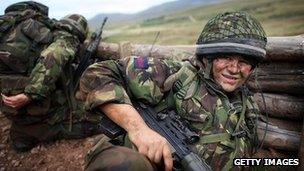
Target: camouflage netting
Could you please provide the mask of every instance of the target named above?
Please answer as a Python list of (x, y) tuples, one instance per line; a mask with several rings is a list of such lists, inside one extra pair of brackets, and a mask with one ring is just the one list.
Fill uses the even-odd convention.
[(240, 12), (226, 12), (218, 15), (212, 19), (206, 24), (197, 41), (198, 46), (197, 54), (201, 55), (206, 54), (211, 54), (224, 52), (225, 53), (238, 53), (250, 56), (255, 56), (259, 58), (264, 58), (266, 53), (265, 52), (267, 40), (266, 35), (263, 29), (260, 24), (257, 20), (246, 13)]

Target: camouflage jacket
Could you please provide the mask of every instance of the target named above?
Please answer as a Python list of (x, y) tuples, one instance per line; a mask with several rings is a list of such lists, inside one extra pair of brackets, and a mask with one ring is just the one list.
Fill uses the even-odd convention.
[(255, 121), (257, 110), (257, 106), (246, 92), (241, 89), (231, 94), (226, 94), (211, 80), (207, 80), (203, 77), (204, 72), (201, 68), (201, 63), (195, 60), (183, 62), (161, 59), (141, 57), (132, 57), (123, 59), (117, 62), (111, 60), (91, 65), (85, 72), (80, 82), (80, 87), (81, 97), (87, 101), (85, 105), (87, 110), (93, 109), (102, 104), (110, 102), (131, 104), (131, 100), (139, 100), (157, 109), (161, 108), (165, 103), (167, 107), (174, 108), (179, 115), (190, 123), (191, 129), (195, 130), (200, 136), (200, 141), (191, 146), (194, 152), (198, 154), (201, 158), (207, 161), (214, 170), (227, 170), (233, 167), (232, 162), (233, 158), (242, 157), (248, 157), (255, 135), (256, 126)]
[(68, 74), (66, 70), (69, 66), (65, 64), (71, 64), (68, 62), (72, 62), (77, 51), (78, 45), (79, 47), (79, 42), (77, 38), (69, 33), (63, 31), (59, 31), (55, 33), (55, 37), (54, 42), (50, 44), (47, 48), (42, 51), (40, 57), (39, 61), (31, 72), (30, 76), (30, 80), (29, 84), (25, 88), (24, 92), (31, 96), (32, 99), (37, 99), (46, 98), (52, 95), (55, 90), (59, 88), (61, 89), (67, 83), (63, 83), (63, 85), (58, 85), (60, 81), (68, 81), (66, 80), (61, 80), (64, 76), (68, 78), (72, 76)]
[[(77, 37), (59, 29), (52, 32), (52, 40), (50, 43), (42, 45), (41, 50), (36, 50), (35, 54), (29, 55), (27, 51), (23, 52), (20, 52), (20, 56), (24, 53), (23, 59), (27, 61), (37, 61), (32, 68), (28, 64), (24, 70), (17, 68), (21, 72), (17, 72), (1, 62), (0, 69), (1, 91), (3, 94), (12, 95), (23, 93), (27, 94), (31, 99), (30, 103), (21, 109), (17, 110), (3, 104), (1, 107), (2, 112), (8, 116), (11, 119), (21, 124), (29, 124), (44, 121), (53, 124), (61, 121), (67, 118), (69, 111), (69, 106), (67, 102), (67, 97), (64, 89), (66, 88), (70, 78), (72, 77), (70, 72), (71, 66), (69, 63), (73, 60), (78, 48), (79, 44)], [(7, 49), (2, 47), (1, 51), (8, 51), (8, 54), (12, 53)], [(24, 39), (24, 43), (29, 40)], [(14, 40), (11, 40), (13, 43), (9, 45), (13, 45)]]

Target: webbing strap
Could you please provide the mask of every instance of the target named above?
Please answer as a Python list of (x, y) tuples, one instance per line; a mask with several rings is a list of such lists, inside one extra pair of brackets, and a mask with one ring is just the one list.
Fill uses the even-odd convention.
[(209, 79), (210, 79), (210, 75), (212, 67), (212, 60), (209, 59), (204, 73), (204, 78)]
[(173, 109), (174, 107), (174, 97), (173, 90), (171, 89), (166, 100), (162, 100), (154, 109), (157, 113), (162, 111), (166, 109)]
[(207, 144), (208, 143), (213, 143), (223, 141), (228, 140), (232, 137), (231, 136), (229, 133), (220, 133), (216, 134), (206, 135), (200, 138), (199, 143)]
[(228, 161), (222, 169), (223, 171), (230, 170), (231, 170), (231, 166), (233, 166), (233, 161), (237, 153), (238, 153), (238, 149), (236, 147), (238, 147), (240, 142), (240, 141), (239, 139), (235, 139), (235, 149), (234, 152), (233, 152), (230, 154), (229, 159)]
[(245, 93), (246, 92), (242, 91), (242, 103), (243, 101), (242, 106), (242, 110), (240, 116), (240, 117), (235, 128), (234, 132), (235, 134), (238, 130), (241, 123), (244, 119), (245, 115), (246, 107), (247, 97), (246, 99)]
[[(230, 154), (229, 160), (225, 165), (222, 170), (229, 170), (229, 169), (233, 164), (233, 160), (237, 154), (238, 152), (238, 148), (236, 148), (240, 146), (240, 140), (237, 138), (234, 139), (235, 144), (235, 148), (234, 152)], [(238, 121), (234, 131), (235, 134), (238, 130), (242, 121), (243, 120), (244, 120), (246, 108), (247, 96), (245, 96), (245, 92), (243, 90), (242, 93), (242, 101), (243, 101), (241, 114), (240, 115), (239, 121)]]
[(246, 100), (245, 95), (243, 91), (242, 93), (242, 98), (243, 104), (242, 109), (239, 120), (238, 121), (234, 131), (233, 134), (229, 134), (230, 133), (222, 133), (207, 135), (201, 137), (199, 142), (202, 143), (206, 144), (207, 143), (212, 143), (219, 142), (231, 139), (232, 137), (232, 135), (236, 133), (237, 133), (238, 130), (242, 121), (243, 120), (244, 120), (246, 108), (246, 104), (247, 98)]

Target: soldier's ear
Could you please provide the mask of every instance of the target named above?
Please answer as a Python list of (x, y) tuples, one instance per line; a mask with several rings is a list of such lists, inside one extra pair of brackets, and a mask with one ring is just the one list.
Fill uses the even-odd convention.
[(207, 58), (203, 58), (202, 61), (202, 62), (204, 66), (205, 67), (206, 67), (208, 63), (208, 59)]
[(251, 70), (250, 71), (250, 75), (254, 74), (255, 76), (257, 73), (257, 67), (252, 66)]

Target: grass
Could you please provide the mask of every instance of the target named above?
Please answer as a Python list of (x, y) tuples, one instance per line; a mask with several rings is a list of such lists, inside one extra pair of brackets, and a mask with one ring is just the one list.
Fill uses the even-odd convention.
[(256, 1), (248, 0), (233, 0), (224, 3), (200, 7), (184, 11), (181, 11), (174, 14), (162, 16), (130, 25), (122, 25), (111, 28), (107, 28), (105, 31), (106, 41), (111, 42), (129, 41), (133, 43), (144, 44), (151, 44), (153, 41), (157, 32), (161, 32), (156, 44), (163, 45), (190, 44), (194, 44), (203, 27), (210, 18), (221, 12), (230, 11), (245, 11), (251, 14), (260, 21), (268, 36), (289, 36), (303, 34), (304, 32), (304, 4), (303, 0), (254, 0)]

